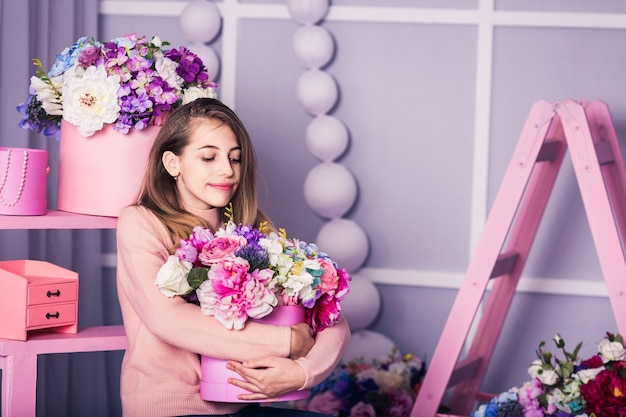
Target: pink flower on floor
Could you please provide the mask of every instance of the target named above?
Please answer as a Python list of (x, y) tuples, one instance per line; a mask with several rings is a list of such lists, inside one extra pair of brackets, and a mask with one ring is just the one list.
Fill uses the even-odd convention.
[(313, 397), (308, 404), (308, 408), (304, 408), (307, 410), (330, 415), (334, 416), (338, 416), (340, 408), (342, 401), (334, 395), (332, 391), (326, 391), (322, 393)]
[(413, 400), (411, 396), (406, 392), (402, 390), (398, 390), (393, 393), (389, 396), (392, 400), (392, 405), (389, 410), (389, 417), (409, 417), (412, 411), (413, 404)]
[(350, 417), (377, 417), (374, 407), (370, 404), (362, 403), (364, 402), (359, 402), (351, 409), (350, 413)]

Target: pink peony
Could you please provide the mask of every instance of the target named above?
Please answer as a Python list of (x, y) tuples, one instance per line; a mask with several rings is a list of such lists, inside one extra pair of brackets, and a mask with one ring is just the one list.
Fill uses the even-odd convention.
[(317, 395), (310, 399), (308, 406), (308, 410), (320, 413), (334, 416), (338, 416), (341, 406), (342, 400), (334, 395), (332, 391), (326, 391), (322, 393)]
[(232, 260), (227, 260), (214, 264), (208, 272), (208, 279), (202, 283), (196, 292), (201, 305), (201, 311), (206, 315), (213, 316), (228, 329), (242, 329), (249, 317), (256, 318), (261, 318), (269, 314), (277, 302), (276, 295), (263, 284), (267, 279), (267, 270), (260, 271), (256, 270), (252, 274), (248, 274), (249, 264), (242, 258), (236, 258)]

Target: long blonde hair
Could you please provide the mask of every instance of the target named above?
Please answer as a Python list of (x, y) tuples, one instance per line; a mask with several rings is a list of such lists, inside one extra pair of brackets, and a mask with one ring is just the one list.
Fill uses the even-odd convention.
[[(205, 119), (216, 120), (231, 128), (241, 148), (241, 177), (239, 185), (231, 201), (235, 222), (258, 227), (261, 222), (267, 222), (271, 225), (269, 219), (258, 207), (256, 184), (256, 176), (257, 166), (255, 152), (248, 133), (243, 124), (235, 112), (218, 100), (207, 98), (201, 98), (176, 109), (168, 116), (159, 133), (149, 155), (147, 168), (136, 204), (144, 206), (153, 212), (176, 238), (187, 238), (195, 226), (209, 227), (203, 219), (184, 210), (181, 203), (175, 180), (167, 171), (162, 162), (162, 155), (169, 150), (179, 157), (188, 143), (194, 127), (193, 119)], [(221, 217), (226, 221), (223, 207)]]

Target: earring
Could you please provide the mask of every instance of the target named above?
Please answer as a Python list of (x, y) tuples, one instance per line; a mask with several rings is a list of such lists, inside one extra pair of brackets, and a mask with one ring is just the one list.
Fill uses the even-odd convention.
[(180, 174), (176, 174), (178, 175), (172, 176), (172, 177), (175, 181), (179, 181), (178, 180)]

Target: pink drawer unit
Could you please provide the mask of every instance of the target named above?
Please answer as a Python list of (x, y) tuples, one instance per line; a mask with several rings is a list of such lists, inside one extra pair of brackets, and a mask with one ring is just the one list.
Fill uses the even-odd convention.
[(27, 308), (26, 327), (27, 330), (32, 330), (50, 328), (65, 325), (70, 325), (77, 322), (76, 310), (76, 303), (62, 304), (64, 303), (54, 303), (56, 304), (43, 305)]
[(77, 300), (77, 288), (78, 290), (77, 282), (62, 282), (40, 285), (33, 285), (27, 288), (27, 305), (49, 304), (52, 303), (73, 301)]
[(78, 295), (78, 273), (45, 261), (27, 260), (12, 260), (10, 261), (0, 261), (0, 316), (4, 318), (0, 322), (0, 338), (19, 340), (27, 340), (28, 331), (46, 329), (57, 332), (70, 333), (77, 333)]

